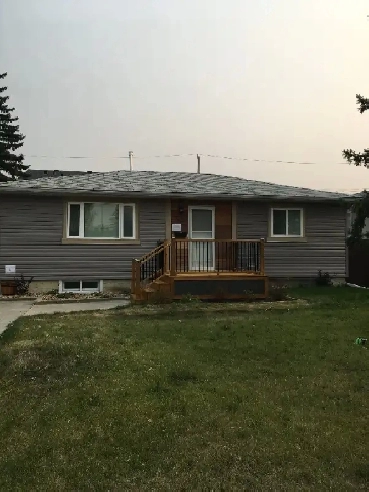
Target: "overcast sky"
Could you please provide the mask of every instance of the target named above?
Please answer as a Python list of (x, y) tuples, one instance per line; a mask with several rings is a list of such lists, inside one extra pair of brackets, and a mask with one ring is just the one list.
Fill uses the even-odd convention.
[[(361, 150), (369, 146), (369, 113), (360, 115), (356, 108), (355, 93), (369, 97), (369, 0), (34, 0), (0, 0), (0, 71), (7, 71), (8, 93), (19, 117), (21, 130), (27, 136), (23, 150), (27, 164), (34, 168), (51, 169), (112, 170), (128, 168), (128, 160), (112, 158), (127, 155), (129, 150), (142, 157), (170, 154), (208, 154), (241, 158), (319, 163), (315, 165), (288, 164), (201, 158), (201, 172), (224, 174), (285, 184), (335, 190), (360, 190), (369, 186), (369, 170), (342, 165), (341, 151), (345, 148)], [(196, 156), (135, 159), (134, 169), (196, 171)], [(62, 156), (91, 156), (95, 159), (61, 159)]]

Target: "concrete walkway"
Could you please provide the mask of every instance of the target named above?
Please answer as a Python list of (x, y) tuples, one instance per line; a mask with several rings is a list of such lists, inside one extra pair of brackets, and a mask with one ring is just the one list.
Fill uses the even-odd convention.
[(0, 335), (6, 329), (8, 325), (14, 321), (19, 317), (24, 315), (27, 313), (34, 303), (34, 301), (0, 301)]
[(21, 316), (30, 316), (44, 314), (52, 314), (58, 312), (64, 312), (62, 313), (85, 311), (110, 309), (122, 306), (125, 306), (129, 304), (129, 300), (112, 300), (77, 303), (34, 304), (36, 303), (33, 301), (0, 301), (0, 335), (7, 327), (7, 326)]
[[(68, 313), (69, 312), (110, 309), (122, 306), (127, 306), (130, 302), (127, 300), (122, 299), (120, 300), (111, 300), (77, 303), (66, 303), (44, 304), (35, 304), (23, 315), (30, 316), (42, 314), (52, 314), (58, 312)], [(0, 307), (1, 310), (1, 304)]]

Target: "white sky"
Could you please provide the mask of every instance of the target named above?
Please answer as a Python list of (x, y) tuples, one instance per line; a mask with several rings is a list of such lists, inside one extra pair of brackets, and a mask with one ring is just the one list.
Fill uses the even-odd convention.
[[(27, 156), (26, 163), (37, 169), (57, 169), (106, 170), (127, 169), (129, 160), (112, 158), (127, 155), (130, 149), (138, 156), (198, 153), (254, 159), (313, 162), (319, 165), (302, 165), (202, 158), (202, 171), (286, 184), (326, 189), (354, 191), (369, 187), (369, 170), (342, 165), (341, 149), (350, 148), (360, 151), (369, 146), (369, 113), (358, 114), (355, 98), (357, 92), (369, 98), (369, 2), (364, 0), (22, 0), (1, 0), (0, 5), (0, 71), (7, 71), (8, 93), (19, 117), (21, 131), (27, 135), (23, 151)], [(196, 171), (196, 156), (183, 157), (136, 159), (135, 169)], [(61, 156), (93, 156), (87, 160), (62, 159)]]

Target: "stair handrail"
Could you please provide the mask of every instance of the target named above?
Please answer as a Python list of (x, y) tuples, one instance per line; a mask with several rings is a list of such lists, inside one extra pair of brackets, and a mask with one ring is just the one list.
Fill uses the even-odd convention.
[[(170, 241), (166, 240), (163, 243), (141, 257), (132, 260), (132, 281), (131, 290), (132, 294), (139, 294), (149, 280), (153, 280), (159, 276), (169, 271), (170, 267), (170, 249), (171, 245)], [(163, 265), (157, 262), (160, 254), (164, 253), (163, 258)], [(154, 265), (150, 265), (150, 268), (145, 269), (144, 265), (151, 261), (154, 261)], [(157, 271), (153, 270), (159, 265), (159, 270)]]

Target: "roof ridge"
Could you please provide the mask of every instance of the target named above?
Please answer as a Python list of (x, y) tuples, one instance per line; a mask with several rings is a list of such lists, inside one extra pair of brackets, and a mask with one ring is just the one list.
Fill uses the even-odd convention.
[(98, 172), (93, 174), (101, 174), (124, 173), (130, 174), (133, 173), (141, 173), (164, 174), (176, 174), (203, 176), (213, 176), (221, 178), (229, 178), (238, 180), (242, 182), (246, 182), (260, 184), (275, 186), (285, 187), (302, 190), (316, 191), (324, 193), (339, 193), (339, 192), (323, 190), (316, 188), (301, 187), (293, 185), (286, 185), (273, 182), (270, 181), (254, 180), (237, 176), (225, 175), (221, 174), (209, 173), (201, 173), (181, 171), (163, 171), (141, 170), (125, 170), (120, 170), (111, 171), (103, 172)]

